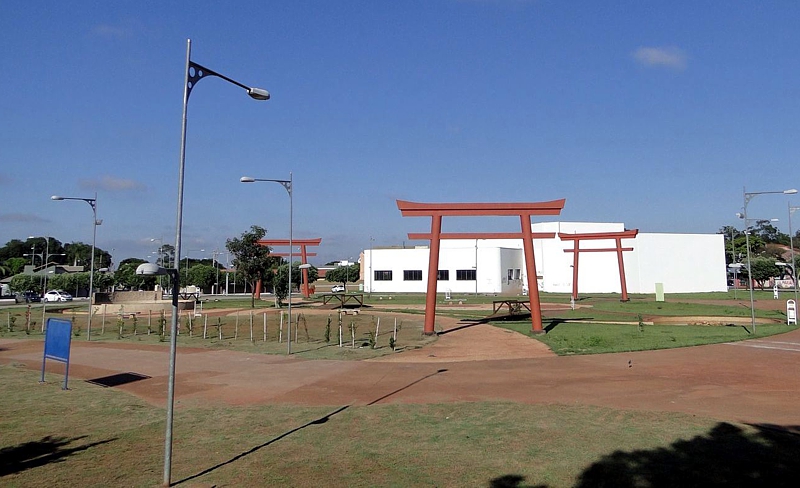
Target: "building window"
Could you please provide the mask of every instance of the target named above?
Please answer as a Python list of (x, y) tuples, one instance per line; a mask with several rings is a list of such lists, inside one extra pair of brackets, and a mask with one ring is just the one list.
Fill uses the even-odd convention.
[(422, 281), (422, 270), (403, 270), (403, 281)]
[(374, 280), (377, 281), (392, 281), (392, 272), (391, 270), (385, 271), (380, 271), (376, 270), (375, 272), (374, 270)]
[(508, 270), (507, 268), (507, 281), (509, 281), (509, 282), (514, 279), (513, 276), (513, 269), (509, 268)]
[(438, 270), (437, 273), (437, 280), (440, 281), (449, 281), (449, 270)]
[(517, 280), (521, 279), (521, 270), (519, 269), (514, 269), (514, 279)]
[(476, 281), (476, 270), (472, 269), (468, 269), (466, 270), (456, 270), (456, 280), (461, 281)]

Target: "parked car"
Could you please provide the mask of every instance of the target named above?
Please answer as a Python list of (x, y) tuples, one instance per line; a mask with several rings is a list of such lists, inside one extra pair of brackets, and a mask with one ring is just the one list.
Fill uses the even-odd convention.
[(331, 288), (331, 292), (334, 293), (340, 293), (345, 292), (345, 286), (343, 285), (335, 285)]
[(37, 303), (41, 301), (41, 297), (37, 292), (33, 291), (28, 291), (24, 292), (20, 292), (15, 295), (15, 299), (16, 303)]
[(62, 290), (51, 290), (46, 293), (42, 299), (45, 302), (61, 302), (72, 301), (73, 297), (68, 293)]

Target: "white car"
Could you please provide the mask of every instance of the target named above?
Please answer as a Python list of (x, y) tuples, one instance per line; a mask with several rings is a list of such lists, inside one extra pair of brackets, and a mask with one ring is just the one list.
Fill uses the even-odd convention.
[(344, 285), (335, 285), (331, 288), (331, 292), (334, 293), (340, 293), (345, 292), (345, 288)]
[(60, 290), (52, 290), (44, 294), (42, 298), (42, 302), (61, 302), (72, 301), (73, 297), (68, 293), (64, 291)]

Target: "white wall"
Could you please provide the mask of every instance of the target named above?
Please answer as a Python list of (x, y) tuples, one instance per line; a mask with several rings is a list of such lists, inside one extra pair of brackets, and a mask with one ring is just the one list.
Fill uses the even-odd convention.
[[(631, 258), (632, 264), (628, 277), (628, 290), (633, 293), (655, 293), (655, 283), (663, 283), (665, 293), (720, 291), (727, 291), (726, 267), (724, 249), (724, 236), (720, 234), (673, 234), (641, 233), (637, 236)], [(629, 262), (626, 258), (626, 272)]]
[[(634, 247), (633, 251), (623, 252), (628, 293), (655, 293), (655, 283), (663, 283), (666, 293), (713, 291), (727, 290), (723, 236), (714, 234), (653, 234), (641, 233), (634, 239), (622, 239), (622, 247)], [(471, 293), (482, 293), (520, 294), (527, 285), (522, 240), (441, 240), (439, 270), (449, 270), (449, 281), (437, 281), (437, 292)], [(381, 248), (364, 251), (365, 291), (382, 293), (399, 292), (426, 292), (429, 250), (426, 245), (415, 248)], [(538, 239), (533, 242), (540, 291), (571, 293), (573, 253), (563, 251), (573, 247), (573, 242), (556, 239)], [(579, 293), (621, 293), (616, 252), (588, 252), (580, 254), (579, 271)], [(534, 225), (534, 232), (564, 232), (568, 233), (619, 232), (625, 230), (622, 223), (589, 223), (547, 222)], [(581, 241), (581, 248), (614, 248), (615, 240)], [(456, 280), (456, 270), (473, 270), (477, 265), (477, 280)], [(418, 281), (403, 281), (403, 270), (422, 270), (422, 279)], [(392, 270), (392, 281), (373, 281), (374, 271)], [(520, 279), (508, 281), (507, 269), (521, 269)]]

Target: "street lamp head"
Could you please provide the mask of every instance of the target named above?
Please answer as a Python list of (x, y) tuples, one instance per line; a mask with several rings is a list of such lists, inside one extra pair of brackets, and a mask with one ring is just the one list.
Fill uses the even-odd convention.
[(299, 269), (308, 269), (312, 267), (312, 265), (307, 263), (306, 263), (298, 266)]
[(796, 189), (789, 189), (782, 192), (785, 194), (794, 194), (798, 193), (798, 190)]
[(55, 195), (53, 195), (52, 197), (51, 195), (51, 200), (57, 201), (64, 200), (64, 197)]
[(254, 87), (250, 87), (247, 91), (248, 94), (252, 99), (264, 101), (270, 99), (270, 95), (268, 91), (264, 89)]
[(135, 272), (136, 275), (146, 275), (150, 276), (159, 275), (167, 275), (168, 273), (166, 269), (154, 263), (143, 263), (138, 266)]
[(243, 175), (240, 179), (240, 182), (245, 183), (251, 183), (256, 181), (255, 178), (244, 176)]

